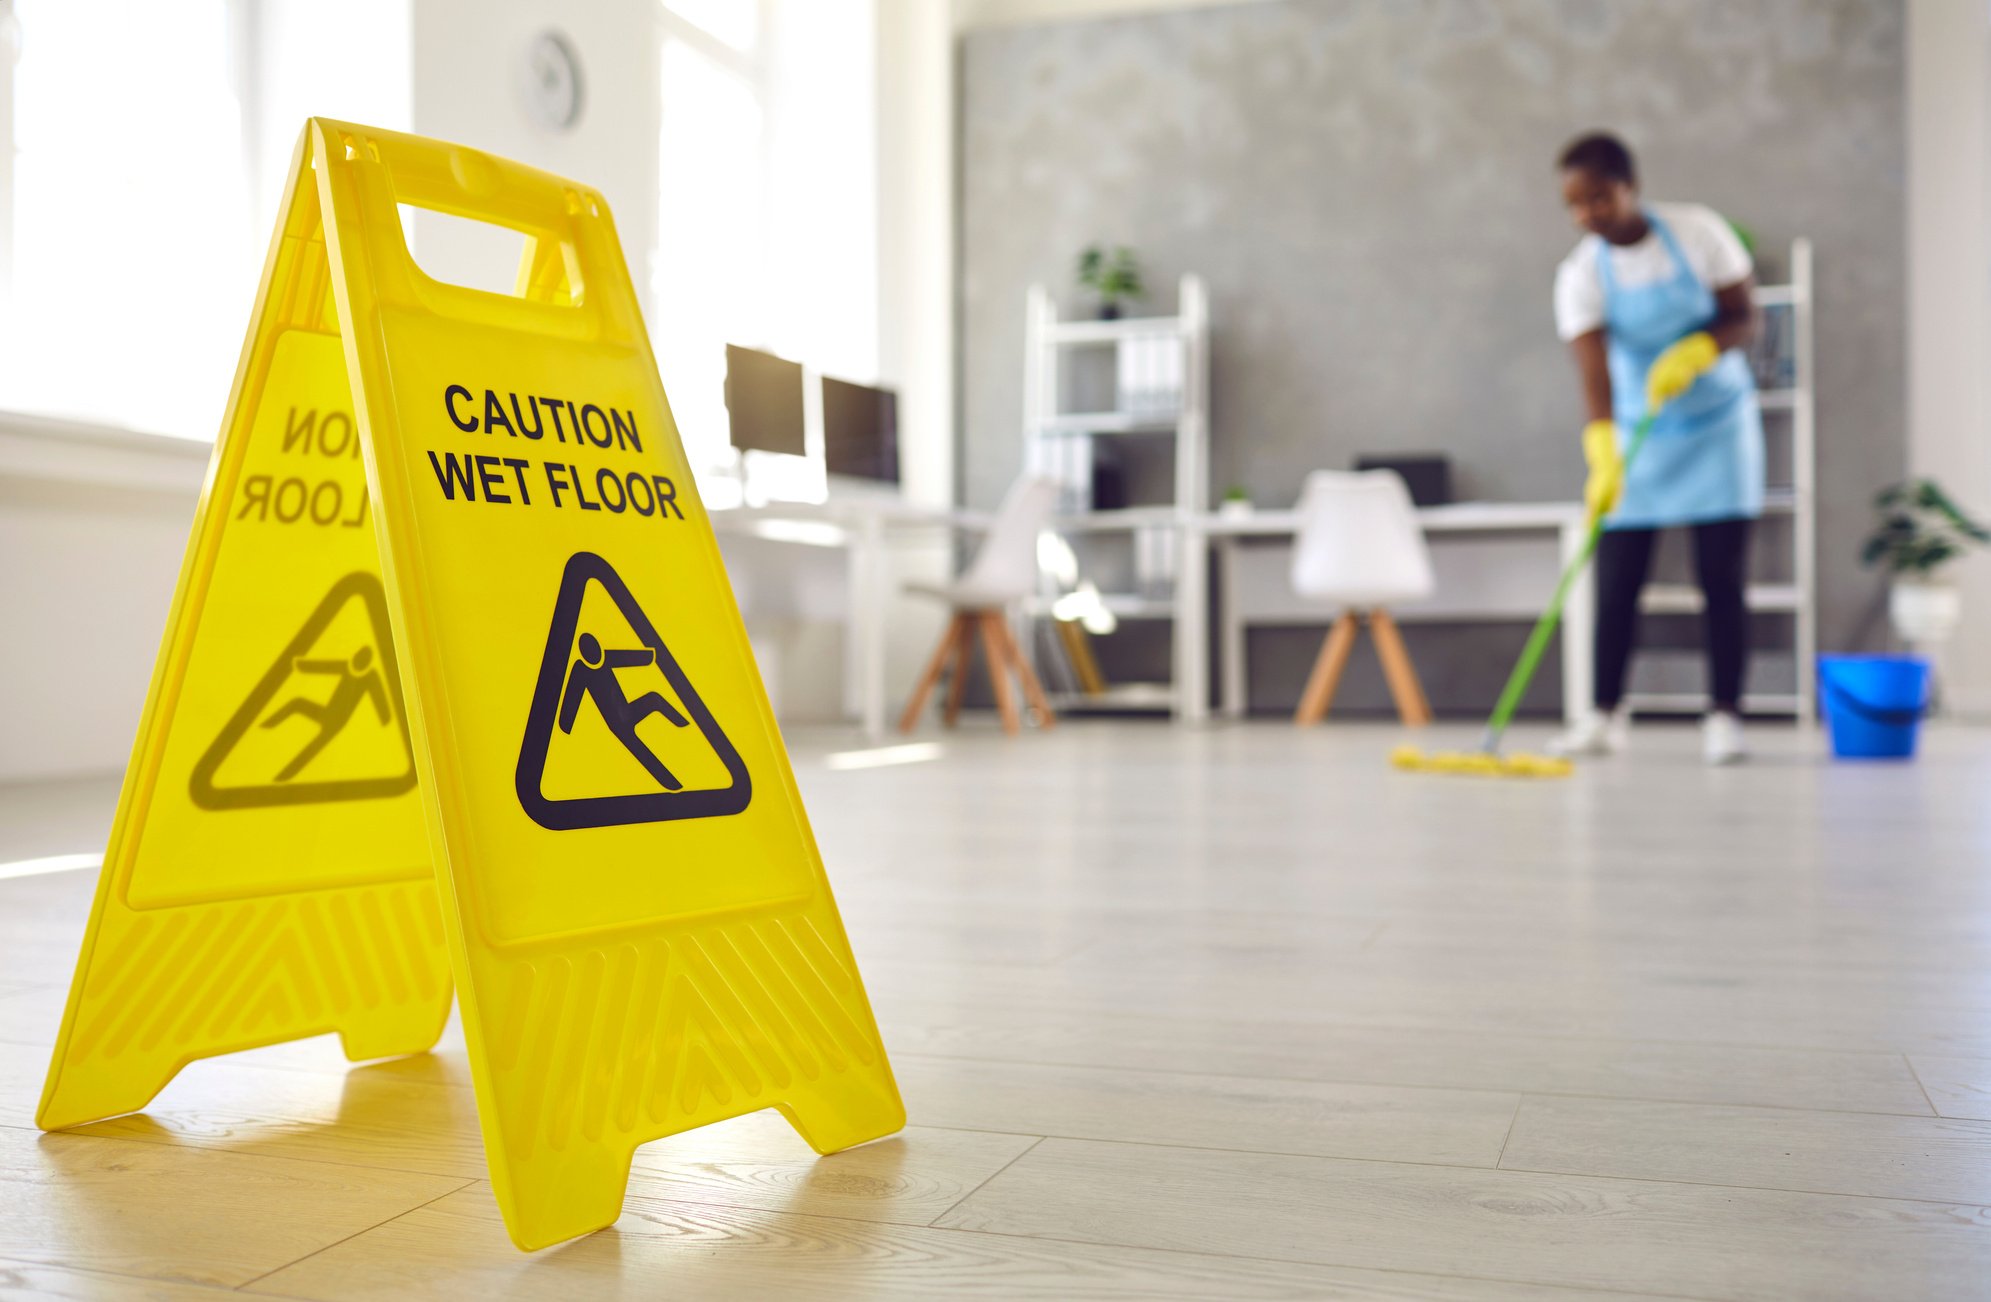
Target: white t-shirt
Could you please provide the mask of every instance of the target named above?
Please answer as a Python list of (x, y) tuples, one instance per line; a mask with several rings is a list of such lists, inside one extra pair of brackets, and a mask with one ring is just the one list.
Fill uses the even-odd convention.
[[(1689, 267), (1712, 291), (1734, 285), (1753, 273), (1751, 256), (1723, 216), (1705, 205), (1654, 203), (1649, 208), (1671, 230)], [(1597, 262), (1599, 246), (1605, 243), (1599, 235), (1586, 235), (1559, 266), (1555, 282), (1554, 303), (1558, 336), (1566, 342), (1605, 325), (1604, 289)], [(1619, 286), (1629, 288), (1657, 283), (1675, 274), (1668, 248), (1655, 229), (1632, 246), (1609, 245), (1613, 277)]]

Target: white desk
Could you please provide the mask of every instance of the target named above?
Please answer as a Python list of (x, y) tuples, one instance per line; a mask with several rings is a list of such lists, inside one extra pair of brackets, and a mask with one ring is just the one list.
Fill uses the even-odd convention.
[[(1289, 586), (1290, 542), (1298, 527), (1297, 512), (1260, 511), (1244, 516), (1164, 514), (1184, 533), (1173, 605), (1177, 718), (1191, 722), (1207, 718), (1211, 676), (1208, 660), (1210, 604), (1202, 557), (1213, 546), (1222, 580), (1216, 617), (1221, 658), (1220, 709), (1233, 718), (1245, 712), (1245, 630), (1252, 625), (1324, 625), (1336, 612), (1298, 597)], [(986, 528), (989, 513), (921, 505), (883, 496), (815, 503), (783, 503), (710, 509), (714, 529), (797, 546), (842, 549), (848, 608), (842, 611), (844, 709), (875, 739), (886, 734), (889, 711), (886, 652), (894, 584), (890, 556), (895, 536), (919, 530)], [(1533, 620), (1547, 602), (1559, 570), (1583, 546), (1585, 519), (1579, 504), (1460, 503), (1417, 512), (1432, 542), (1437, 585), (1432, 598), (1394, 610), (1400, 621)], [(1588, 574), (1571, 591), (1561, 627), (1565, 714), (1572, 719), (1589, 704), (1594, 597)], [(1090, 523), (1084, 517), (1059, 522), (1062, 528), (1082, 530)]]
[[(1559, 572), (1582, 548), (1587, 530), (1584, 510), (1578, 503), (1459, 503), (1418, 510), (1418, 517), (1431, 541), (1436, 584), (1432, 597), (1391, 610), (1400, 621), (1485, 621), (1536, 618), (1547, 603)], [(1335, 612), (1294, 594), (1289, 578), (1291, 542), (1300, 521), (1297, 512), (1288, 510), (1194, 517), (1190, 527), (1215, 545), (1220, 581), (1218, 621), (1221, 664), (1220, 709), (1230, 717), (1243, 715), (1246, 700), (1245, 633), (1250, 624), (1324, 624)], [(1565, 717), (1573, 720), (1590, 704), (1594, 590), (1588, 571), (1570, 592), (1561, 624), (1562, 678)], [(1185, 629), (1190, 646), (1208, 646), (1206, 629)], [(1206, 608), (1207, 602), (1185, 601), (1180, 609), (1191, 614)]]
[(763, 505), (714, 508), (708, 512), (716, 531), (801, 546), (844, 549), (848, 610), (843, 613), (844, 642), (843, 691), (846, 712), (860, 721), (868, 738), (877, 739), (885, 735), (889, 705), (886, 660), (889, 608), (895, 590), (889, 561), (891, 537), (895, 530), (985, 528), (987, 513), (919, 505), (898, 497), (882, 495), (832, 500), (821, 504), (780, 502)]

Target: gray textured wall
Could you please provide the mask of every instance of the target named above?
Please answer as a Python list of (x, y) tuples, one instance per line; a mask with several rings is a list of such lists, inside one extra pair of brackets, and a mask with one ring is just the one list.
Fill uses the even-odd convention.
[[(1034, 279), (1068, 294), (1075, 251), (1096, 240), (1130, 244), (1141, 252), (1162, 311), (1182, 270), (1205, 276), (1213, 301), (1214, 486), (1241, 482), (1262, 505), (1289, 504), (1306, 470), (1346, 465), (1353, 452), (1439, 448), (1453, 453), (1461, 496), (1521, 501), (1572, 497), (1581, 479), (1575, 435), (1582, 416), (1571, 365), (1551, 326), (1552, 270), (1577, 237), (1560, 208), (1551, 159), (1566, 137), (1595, 125), (1622, 132), (1639, 154), (1648, 197), (1708, 202), (1759, 234), (1764, 279), (1780, 279), (1789, 238), (1808, 234), (1817, 245), (1822, 638), (1828, 647), (1858, 638), (1876, 586), (1853, 560), (1872, 488), (1900, 474), (1904, 459), (1905, 189), (1903, 13), (1896, 0), (1280, 0), (1269, 3), (976, 32), (965, 38), (961, 127), (962, 490), (970, 503), (991, 505), (1018, 469), (1023, 294)], [(1473, 660), (1503, 657), (1508, 631), (1429, 632), (1419, 649), (1429, 673), (1483, 706)], [(1255, 699), (1295, 691), (1309, 649), (1305, 638), (1254, 642)]]

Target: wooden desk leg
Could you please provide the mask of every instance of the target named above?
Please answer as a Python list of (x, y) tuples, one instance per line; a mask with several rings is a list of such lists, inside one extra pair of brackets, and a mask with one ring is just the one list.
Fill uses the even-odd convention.
[(1001, 626), (1003, 616), (1000, 611), (980, 611), (973, 616), (979, 623), (985, 658), (1004, 731), (1013, 736), (1021, 731), (1020, 717), (1012, 692), (1007, 661), (1003, 648), (1004, 631)]
[(1395, 622), (1386, 610), (1378, 608), (1370, 613), (1369, 620), (1378, 655), (1401, 720), (1408, 726), (1420, 726), (1430, 723), (1432, 715), (1428, 702)]
[(1318, 722), (1327, 712), (1352, 649), (1357, 633), (1357, 619), (1353, 611), (1343, 611), (1325, 637), (1294, 718), (1295, 726), (1308, 726)]
[(848, 608), (845, 641), (844, 691), (847, 713), (856, 714), (867, 738), (882, 738), (888, 721), (886, 654), (886, 629), (892, 593), (888, 581), (883, 519), (875, 512), (863, 512), (851, 527), (847, 551)]

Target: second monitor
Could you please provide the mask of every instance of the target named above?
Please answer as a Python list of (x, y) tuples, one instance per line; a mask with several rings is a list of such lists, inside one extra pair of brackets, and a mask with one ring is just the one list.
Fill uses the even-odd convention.
[(860, 385), (825, 376), (822, 380), (822, 406), (826, 470), (831, 475), (876, 480), (896, 485), (900, 478), (896, 414), (896, 394), (891, 390)]

